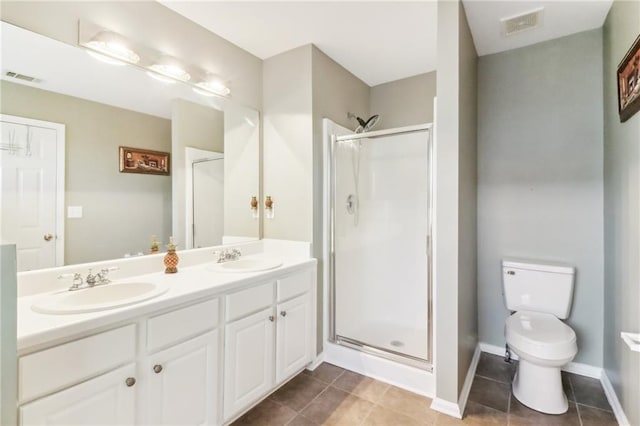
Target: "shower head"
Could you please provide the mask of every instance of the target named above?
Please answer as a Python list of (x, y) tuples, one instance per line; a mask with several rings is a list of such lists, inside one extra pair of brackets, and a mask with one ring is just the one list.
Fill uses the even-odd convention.
[(348, 118), (355, 118), (359, 124), (358, 128), (356, 128), (355, 132), (360, 133), (369, 131), (376, 125), (379, 120), (379, 115), (377, 114), (372, 116), (368, 119), (366, 121), (360, 117), (359, 117), (352, 113), (348, 113)]

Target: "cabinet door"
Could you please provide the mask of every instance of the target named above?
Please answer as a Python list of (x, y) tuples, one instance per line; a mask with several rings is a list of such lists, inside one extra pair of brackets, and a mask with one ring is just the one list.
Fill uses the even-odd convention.
[(20, 425), (29, 425), (133, 425), (135, 421), (136, 390), (138, 386), (135, 382), (135, 364), (130, 364), (116, 370), (24, 405), (20, 409)]
[(228, 420), (269, 391), (273, 385), (274, 345), (274, 323), (273, 308), (268, 308), (250, 316), (228, 324), (225, 329), (224, 404), (224, 419)]
[(312, 330), (312, 310), (309, 295), (305, 294), (277, 306), (277, 328), (276, 333), (277, 337), (276, 352), (276, 383), (279, 384), (300, 370), (312, 360), (312, 340), (315, 335), (315, 330)]
[(212, 425), (216, 423), (217, 415), (217, 405), (218, 331), (215, 330), (147, 357), (145, 374), (148, 378), (148, 393), (147, 420), (149, 424), (158, 425)]

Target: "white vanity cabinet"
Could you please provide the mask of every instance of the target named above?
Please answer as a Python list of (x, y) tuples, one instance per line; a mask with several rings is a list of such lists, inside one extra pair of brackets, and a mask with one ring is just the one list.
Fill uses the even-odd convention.
[(304, 368), (315, 356), (315, 285), (315, 271), (308, 269), (262, 285), (256, 286), (228, 295), (226, 301), (225, 350), (224, 373), (224, 421), (228, 422)]
[[(151, 353), (143, 359), (143, 376), (147, 378), (145, 382), (146, 410), (145, 423), (155, 425), (213, 425), (217, 423), (218, 408), (219, 332), (216, 328), (219, 322), (219, 299), (216, 298), (150, 318), (147, 322), (147, 351)], [(185, 341), (184, 338), (196, 336)]]
[(164, 425), (215, 425), (218, 421), (219, 332), (216, 328), (219, 322), (219, 299), (215, 298), (148, 318), (142, 318), (129, 325), (19, 357), (19, 391), (21, 402), (44, 396), (19, 406), (20, 425), (85, 425), (102, 424), (125, 425), (143, 424)]
[[(99, 424), (122, 425), (134, 425), (136, 417), (136, 389), (134, 381), (135, 365), (130, 364), (115, 370), (27, 404), (20, 409), (20, 425), (82, 425)], [(127, 379), (131, 386), (127, 385)]]
[(270, 275), (266, 278), (241, 276), (238, 285), (203, 294), (200, 299), (164, 305), (162, 309), (149, 309), (125, 317), (116, 315), (112, 324), (102, 319), (100, 327), (83, 329), (81, 339), (77, 334), (51, 342), (54, 346), (45, 347), (44, 342), (31, 350), (23, 349), (18, 359), (18, 416), (20, 425), (89, 425), (102, 424), (125, 425), (221, 425), (229, 423), (308, 365), (315, 358), (316, 310), (315, 261), (304, 266)]
[(147, 395), (148, 407), (146, 419), (146, 424), (159, 425), (214, 425), (217, 420), (217, 377), (218, 361), (217, 350), (218, 332), (215, 330), (149, 356), (145, 364), (145, 370), (148, 375), (147, 386)]
[(21, 425), (120, 424), (127, 425), (135, 423), (135, 408), (139, 385), (137, 384), (135, 363), (136, 349), (136, 324), (128, 325), (20, 357), (18, 361), (19, 379), (19, 419)]

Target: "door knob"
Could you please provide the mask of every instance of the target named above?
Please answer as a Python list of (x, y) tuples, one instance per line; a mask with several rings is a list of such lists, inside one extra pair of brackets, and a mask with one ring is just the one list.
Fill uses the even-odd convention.
[(156, 374), (160, 373), (163, 369), (162, 365), (161, 365), (158, 364), (153, 366), (153, 370)]
[(49, 233), (44, 235), (44, 239), (45, 241), (49, 241), (53, 239), (53, 235)]
[(273, 315), (271, 315), (268, 317), (269, 321), (274, 322), (275, 319)]
[(136, 381), (136, 379), (132, 377), (128, 377), (125, 382), (128, 387), (131, 387), (135, 385)]
[(282, 317), (286, 317), (287, 314), (286, 311), (281, 311), (280, 314)]

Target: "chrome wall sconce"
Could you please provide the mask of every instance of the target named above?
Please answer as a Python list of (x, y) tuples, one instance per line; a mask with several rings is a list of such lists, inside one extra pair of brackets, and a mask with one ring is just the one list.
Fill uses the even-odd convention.
[(132, 65), (145, 70), (149, 76), (164, 83), (171, 84), (179, 82), (189, 85), (195, 93), (204, 96), (216, 96), (225, 98), (230, 96), (231, 91), (225, 81), (212, 73), (179, 59), (140, 44), (108, 29), (102, 28), (90, 22), (79, 21), (78, 45), (86, 49), (91, 56), (103, 62), (113, 65)]

